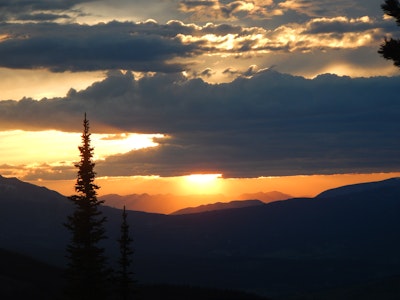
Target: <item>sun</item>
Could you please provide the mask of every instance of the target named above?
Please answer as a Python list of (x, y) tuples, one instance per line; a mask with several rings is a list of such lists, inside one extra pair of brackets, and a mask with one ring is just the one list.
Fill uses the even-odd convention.
[(222, 174), (192, 174), (182, 177), (183, 181), (183, 189), (186, 193), (195, 194), (212, 194), (221, 192), (221, 186), (220, 182), (222, 179)]
[(189, 182), (195, 183), (201, 185), (210, 183), (214, 181), (222, 176), (222, 174), (193, 174), (186, 176), (186, 177)]

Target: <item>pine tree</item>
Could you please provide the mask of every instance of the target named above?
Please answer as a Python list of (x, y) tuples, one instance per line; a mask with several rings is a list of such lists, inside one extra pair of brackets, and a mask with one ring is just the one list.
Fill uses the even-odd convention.
[(72, 236), (69, 244), (67, 247), (67, 256), (68, 262), (66, 275), (67, 279), (67, 288), (66, 293), (68, 298), (76, 300), (84, 300), (93, 299), (100, 300), (107, 299), (107, 287), (109, 270), (106, 265), (106, 258), (104, 254), (104, 248), (99, 246), (99, 242), (107, 237), (105, 235), (104, 223), (107, 221), (98, 207), (104, 202), (97, 199), (97, 189), (100, 189), (94, 182), (95, 176), (94, 167), (95, 165), (92, 160), (94, 148), (90, 146), (89, 122), (86, 117), (86, 112), (83, 123), (84, 128), (82, 136), (82, 145), (78, 147), (80, 152), (80, 162), (74, 166), (78, 169), (75, 187), (76, 194), (68, 198), (75, 204), (75, 211), (69, 216), (65, 225), (70, 231)]
[(118, 241), (119, 242), (120, 250), (119, 269), (117, 278), (118, 290), (120, 295), (120, 299), (127, 300), (131, 296), (134, 291), (134, 285), (136, 282), (133, 278), (133, 272), (131, 271), (132, 261), (132, 256), (134, 252), (131, 247), (132, 239), (129, 232), (129, 225), (127, 222), (127, 215), (126, 210), (124, 205), (122, 216), (122, 221), (120, 229), (120, 237)]
[[(385, 38), (385, 42), (380, 46), (378, 53), (382, 55), (385, 59), (392, 60), (395, 66), (400, 67), (400, 39), (395, 39), (391, 38), (389, 39)], [(381, 5), (382, 10), (388, 15), (395, 18), (397, 25), (400, 26), (400, 4), (398, 0), (386, 0), (384, 4)]]

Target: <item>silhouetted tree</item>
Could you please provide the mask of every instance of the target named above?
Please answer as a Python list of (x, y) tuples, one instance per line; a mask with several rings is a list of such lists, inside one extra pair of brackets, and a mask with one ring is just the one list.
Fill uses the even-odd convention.
[(90, 146), (89, 122), (86, 117), (86, 112), (83, 123), (84, 128), (82, 136), (82, 145), (78, 147), (80, 152), (80, 162), (75, 165), (78, 169), (75, 187), (76, 194), (68, 198), (75, 204), (75, 211), (69, 216), (65, 225), (70, 231), (72, 235), (69, 245), (67, 247), (67, 254), (68, 262), (66, 275), (67, 279), (67, 288), (66, 293), (69, 298), (76, 300), (80, 299), (84, 300), (93, 299), (100, 300), (107, 299), (107, 287), (109, 271), (106, 265), (106, 258), (104, 254), (104, 248), (99, 246), (99, 242), (107, 237), (105, 235), (104, 223), (107, 221), (98, 207), (104, 202), (98, 200), (96, 190), (100, 188), (94, 183), (95, 176), (94, 167), (95, 165), (92, 160), (94, 148)]
[[(378, 53), (382, 55), (385, 59), (392, 60), (395, 66), (400, 67), (400, 40), (391, 38), (389, 39), (385, 38), (385, 42), (380, 46)], [(382, 10), (388, 15), (394, 17), (398, 26), (400, 26), (400, 4), (398, 0), (386, 0), (384, 4), (381, 5)]]
[(117, 276), (117, 281), (119, 293), (122, 300), (127, 300), (134, 291), (135, 293), (135, 288), (134, 284), (137, 282), (133, 278), (133, 272), (131, 271), (133, 250), (131, 247), (132, 239), (129, 232), (129, 225), (127, 222), (127, 215), (126, 210), (124, 205), (122, 216), (122, 221), (120, 229), (120, 237), (118, 240), (120, 248), (119, 269)]

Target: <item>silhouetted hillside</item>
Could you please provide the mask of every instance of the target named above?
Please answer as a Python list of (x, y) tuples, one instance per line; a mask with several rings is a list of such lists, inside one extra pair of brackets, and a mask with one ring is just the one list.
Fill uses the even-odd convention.
[[(41, 262), (20, 254), (0, 249), (0, 299), (11, 300), (60, 300), (64, 299), (63, 295), (64, 289), (63, 270)], [(153, 285), (139, 285), (137, 294), (132, 296), (131, 299), (152, 300), (185, 300), (189, 299), (194, 300), (198, 299), (217, 300), (267, 300), (267, 298), (248, 293), (231, 290), (227, 290), (209, 289), (191, 286)]]
[(395, 188), (399, 186), (400, 182), (400, 178), (391, 178), (391, 179), (375, 182), (362, 183), (349, 185), (341, 187), (331, 189), (323, 192), (316, 196), (316, 198), (328, 198), (337, 197), (355, 194), (365, 193), (371, 190), (372, 192), (376, 193), (376, 191), (381, 189), (384, 190), (387, 188)]
[[(393, 180), (340, 188), (312, 199), (292, 199), (259, 206), (182, 215), (165, 215), (128, 211), (128, 221), (133, 234), (135, 253), (135, 273), (141, 283), (198, 286), (223, 289), (235, 289), (254, 292), (274, 298), (327, 290), (341, 291), (340, 287), (364, 285), (400, 275), (400, 241), (398, 237), (400, 230), (400, 180)], [(41, 260), (62, 266), (64, 262), (65, 246), (69, 237), (62, 225), (70, 210), (68, 200), (57, 193), (21, 182), (15, 179), (0, 178), (0, 185), (4, 190), (0, 195), (0, 244), (3, 248), (27, 254)], [(102, 207), (108, 218), (107, 233), (109, 238), (105, 245), (112, 263), (118, 254), (116, 243), (122, 211), (109, 207)]]
[(62, 273), (61, 269), (49, 265), (20, 254), (0, 249), (0, 299), (27, 300), (25, 299), (38, 300), (53, 300), (60, 299), (63, 287), (62, 278)]
[(179, 210), (171, 214), (174, 215), (187, 214), (200, 213), (204, 212), (217, 210), (232, 209), (242, 208), (247, 207), (264, 205), (263, 201), (257, 200), (235, 200), (237, 201), (233, 201), (226, 203), (222, 203), (220, 202), (211, 204), (203, 205), (196, 207), (191, 207)]
[(67, 198), (56, 192), (43, 187), (38, 186), (23, 182), (15, 178), (6, 178), (0, 176), (0, 247), (27, 254), (39, 257), (44, 257), (47, 261), (55, 263), (60, 262), (60, 250), (65, 246), (68, 236), (63, 224), (72, 207)]

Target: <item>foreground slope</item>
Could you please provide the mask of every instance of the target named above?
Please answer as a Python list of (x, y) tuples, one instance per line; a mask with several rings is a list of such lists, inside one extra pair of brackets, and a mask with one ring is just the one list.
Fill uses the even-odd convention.
[[(60, 300), (65, 299), (64, 294), (64, 274), (62, 269), (38, 261), (26, 256), (13, 252), (0, 249), (0, 299), (25, 300)], [(217, 300), (268, 300), (267, 298), (252, 294), (239, 291), (227, 290), (210, 289), (191, 286), (184, 286), (162, 285), (139, 285), (137, 288), (137, 294), (133, 295), (130, 299), (153, 300), (185, 300), (189, 299), (194, 300), (198, 299)]]
[[(400, 179), (384, 181), (360, 186), (339, 188), (312, 199), (292, 199), (259, 206), (175, 216), (128, 211), (128, 220), (133, 234), (135, 251), (135, 273), (142, 283), (158, 283), (181, 284), (246, 290), (277, 297), (311, 291), (334, 290), (341, 286), (361, 285), (367, 282), (375, 282), (400, 274), (400, 240), (398, 236), (400, 229)], [(71, 208), (67, 199), (56, 193), (12, 179), (0, 178), (0, 184), (11, 184), (18, 188), (7, 187), (0, 195), (0, 241), (3, 248), (22, 252), (42, 260), (62, 266), (64, 262), (65, 246), (69, 237), (62, 225)], [(117, 243), (121, 214), (120, 210), (107, 207), (102, 208), (108, 218), (107, 233), (109, 238), (106, 245), (111, 262), (115, 262), (118, 255)]]
[(53, 266), (35, 260), (29, 257), (13, 252), (4, 250), (0, 248), (0, 299), (5, 299), (22, 300), (29, 299), (52, 300), (61, 299), (60, 293), (63, 287), (62, 282), (62, 270)]

